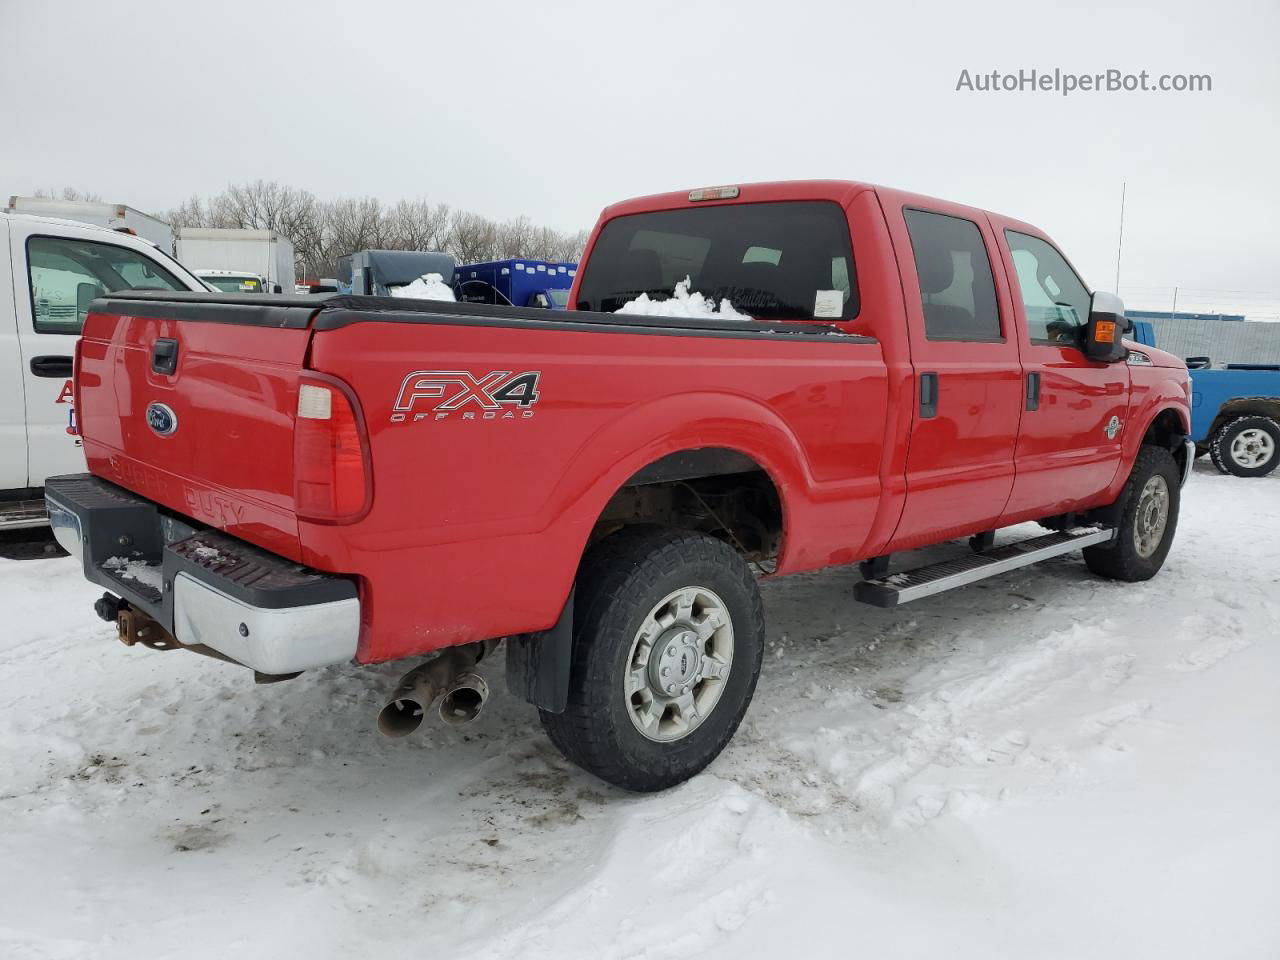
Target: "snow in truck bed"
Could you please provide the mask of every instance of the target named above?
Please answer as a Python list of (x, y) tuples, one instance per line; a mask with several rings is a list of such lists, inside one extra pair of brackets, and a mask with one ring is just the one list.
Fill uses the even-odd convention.
[[(101, 590), (85, 583), (72, 559), (0, 561), (0, 597), (7, 614), (0, 661), (0, 958), (37, 958), (556, 958), (1065, 958), (1270, 958), (1280, 956), (1280, 696), (1280, 539), (1268, 534), (1280, 500), (1280, 480), (1221, 477), (1199, 466), (1187, 490), (1178, 538), (1163, 574), (1145, 585), (1096, 580), (1074, 555), (889, 612), (850, 601), (857, 570), (837, 570), (765, 583), (769, 645), (756, 699), (736, 739), (703, 776), (660, 796), (628, 796), (566, 764), (540, 733), (534, 709), (499, 693), (476, 724), (455, 729), (433, 722), (403, 742), (377, 737), (374, 712), (405, 665), (331, 668), (258, 688), (248, 672), (193, 655), (122, 647), (90, 609)], [(500, 661), (481, 668), (502, 689)]]
[(390, 293), (392, 297), (452, 302), (456, 300), (453, 290), (444, 283), (442, 274), (437, 273), (427, 273), (408, 284), (390, 289)]
[(718, 305), (711, 298), (690, 289), (691, 281), (688, 276), (683, 280), (677, 282), (670, 297), (662, 300), (651, 299), (647, 293), (642, 293), (636, 298), (625, 303), (614, 312), (621, 314), (634, 314), (669, 317), (689, 317), (743, 321), (751, 321), (751, 317), (736, 310), (728, 299), (722, 299)]

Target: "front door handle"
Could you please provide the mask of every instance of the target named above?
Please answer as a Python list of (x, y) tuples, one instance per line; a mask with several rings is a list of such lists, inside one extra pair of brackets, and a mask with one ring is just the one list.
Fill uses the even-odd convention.
[(926, 419), (936, 417), (938, 410), (938, 375), (935, 371), (920, 374), (919, 414), (921, 419)]
[(1027, 374), (1025, 410), (1030, 411), (1034, 411), (1038, 410), (1040, 398), (1041, 380), (1041, 375), (1037, 372), (1032, 372)]
[(32, 357), (29, 365), (32, 374), (37, 377), (67, 379), (73, 375), (73, 360), (71, 356), (49, 355)]

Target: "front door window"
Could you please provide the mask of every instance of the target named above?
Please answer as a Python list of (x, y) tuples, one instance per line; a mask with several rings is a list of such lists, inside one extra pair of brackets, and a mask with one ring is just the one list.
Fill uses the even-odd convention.
[(79, 335), (90, 302), (97, 297), (127, 289), (180, 290), (186, 289), (173, 275), (140, 252), (112, 244), (58, 237), (32, 236), (27, 243), (30, 293), (34, 328), (37, 333)]
[(1047, 345), (1081, 347), (1089, 312), (1090, 296), (1083, 283), (1058, 251), (1042, 239), (1006, 229), (1005, 234), (1017, 276), (1031, 343)]

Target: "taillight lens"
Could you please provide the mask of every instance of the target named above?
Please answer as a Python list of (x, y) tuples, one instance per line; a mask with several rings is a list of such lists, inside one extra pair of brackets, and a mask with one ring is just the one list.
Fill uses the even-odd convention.
[(357, 519), (366, 512), (371, 500), (371, 482), (367, 437), (350, 388), (333, 378), (309, 373), (300, 378), (294, 433), (295, 510), (300, 517), (327, 522), (347, 522)]

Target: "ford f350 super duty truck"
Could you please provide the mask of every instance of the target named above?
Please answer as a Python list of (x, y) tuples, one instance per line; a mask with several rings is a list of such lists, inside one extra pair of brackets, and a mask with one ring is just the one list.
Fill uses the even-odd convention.
[[(1187, 373), (1183, 362), (1152, 347), (1130, 365), (1122, 306), (1112, 294), (1092, 293), (1048, 236), (1029, 224), (957, 204), (857, 183), (820, 181), (725, 187), (649, 197), (607, 207), (594, 229), (566, 311), (367, 297), (242, 297), (148, 292), (107, 296), (92, 305), (77, 352), (76, 400), (90, 473), (48, 481), (49, 516), (59, 539), (108, 592), (97, 605), (127, 643), (194, 650), (250, 667), (268, 681), (327, 664), (431, 657), (408, 674), (378, 718), (384, 733), (409, 732), (438, 699), (445, 720), (473, 717), (488, 691), (473, 666), (504, 639), (508, 688), (537, 705), (549, 736), (570, 759), (606, 780), (637, 791), (667, 788), (704, 768), (732, 737), (754, 691), (765, 637), (756, 573), (785, 574), (860, 562), (863, 576), (851, 599), (888, 607), (1076, 549), (1096, 574), (1128, 582), (1154, 576), (1170, 549), (1190, 460)], [(632, 301), (660, 301), (680, 283), (721, 305), (696, 317), (615, 312)], [(906, 551), (959, 538), (958, 557), (912, 570)], [(1037, 520), (1047, 531), (996, 546), (995, 530)]]

